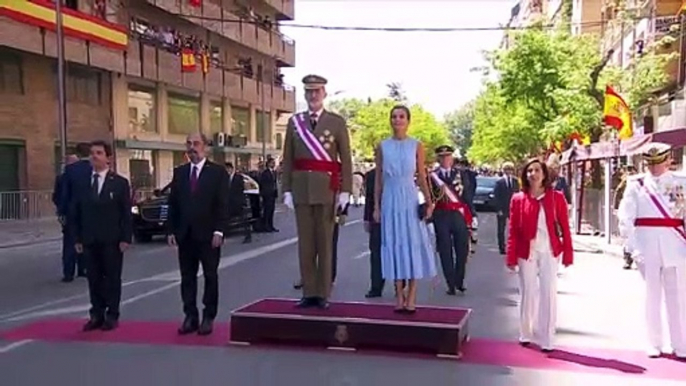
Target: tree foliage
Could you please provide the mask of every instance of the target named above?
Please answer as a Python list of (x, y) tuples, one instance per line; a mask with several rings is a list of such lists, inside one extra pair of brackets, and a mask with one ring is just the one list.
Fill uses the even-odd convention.
[(632, 107), (636, 107), (649, 100), (652, 92), (664, 86), (668, 79), (664, 69), (673, 56), (656, 48), (648, 48), (628, 69), (607, 65), (614, 52), (600, 53), (598, 37), (588, 35), (572, 35), (566, 30), (551, 31), (544, 28), (531, 28), (513, 33), (513, 44), (507, 49), (500, 49), (486, 54), (498, 79), (488, 83), (475, 102), (472, 146), (469, 152), (471, 158), (481, 161), (517, 160), (539, 152), (557, 141), (564, 141), (573, 133), (588, 135), (595, 141), (599, 138), (603, 128), (602, 121), (603, 97), (606, 84), (610, 84), (625, 96)]
[(452, 141), (460, 151), (460, 153), (464, 155), (470, 147), (472, 142), (472, 137), (475, 105), (474, 102), (469, 102), (458, 109), (445, 115), (443, 121)]
[[(353, 119), (349, 122), (349, 126), (356, 128), (353, 134), (353, 144), (355, 156), (360, 157), (372, 157), (375, 147), (384, 139), (391, 135), (391, 131), (389, 119), (391, 110), (398, 102), (389, 98), (375, 101), (362, 107)], [(450, 142), (447, 129), (434, 117), (435, 116), (418, 105), (409, 106), (412, 113), (409, 134), (423, 143), (428, 150)]]

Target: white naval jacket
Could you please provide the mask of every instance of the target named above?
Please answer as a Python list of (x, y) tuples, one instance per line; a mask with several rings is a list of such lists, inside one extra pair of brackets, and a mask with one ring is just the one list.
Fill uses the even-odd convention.
[[(657, 227), (635, 226), (634, 222), (638, 218), (665, 218), (664, 214), (660, 211), (647, 192), (646, 188), (654, 194), (670, 217), (684, 219), (685, 215), (684, 210), (680, 210), (686, 203), (686, 173), (669, 171), (658, 177), (654, 177), (648, 173), (629, 177), (628, 183), (617, 213), (620, 233), (626, 240), (626, 246), (636, 260), (652, 268), (679, 266), (686, 263), (686, 239), (679, 235), (676, 229), (667, 227)], [(683, 232), (685, 227), (680, 227)], [(641, 180), (645, 186), (641, 186)]]

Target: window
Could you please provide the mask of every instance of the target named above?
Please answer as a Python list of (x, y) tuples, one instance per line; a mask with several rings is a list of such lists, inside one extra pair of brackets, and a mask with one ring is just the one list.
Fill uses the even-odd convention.
[(275, 136), (275, 142), (276, 148), (277, 150), (281, 150), (283, 147), (283, 137), (282, 133), (277, 133)]
[(170, 134), (190, 134), (200, 132), (200, 103), (198, 98), (182, 95), (170, 93), (168, 97), (168, 129)]
[(156, 176), (155, 169), (157, 161), (157, 151), (147, 150), (131, 150), (131, 153), (129, 161), (129, 169), (131, 185), (133, 189), (154, 189), (156, 186)]
[(211, 133), (223, 132), (223, 104), (220, 102), (211, 102), (210, 109), (210, 129)]
[(22, 65), (21, 58), (17, 55), (5, 52), (0, 52), (0, 93), (6, 93), (23, 94), (24, 90), (23, 83)]
[(128, 95), (129, 117), (129, 131), (133, 133), (142, 132), (148, 132), (152, 133), (157, 132), (156, 105), (156, 93), (154, 89), (144, 87), (135, 85), (129, 85)]
[(233, 135), (244, 136), (249, 138), (251, 121), (250, 114), (250, 110), (246, 108), (238, 107), (232, 107), (232, 130), (231, 132)]
[(257, 142), (271, 142), (272, 135), (271, 134), (271, 125), (270, 112), (256, 111), (256, 120)]
[(84, 68), (69, 66), (65, 83), (67, 99), (73, 102), (82, 103), (92, 105), (101, 105), (102, 101), (101, 78), (101, 73)]

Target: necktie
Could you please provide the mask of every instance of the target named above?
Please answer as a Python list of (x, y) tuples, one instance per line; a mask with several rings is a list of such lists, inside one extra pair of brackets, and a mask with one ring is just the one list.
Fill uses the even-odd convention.
[(94, 173), (93, 176), (92, 188), (93, 196), (97, 198), (99, 195), (99, 177), (100, 177), (98, 173)]
[(314, 113), (310, 115), (310, 120), (311, 126), (313, 130), (316, 128), (317, 123), (317, 119), (318, 117), (316, 113)]
[(195, 192), (197, 186), (198, 176), (198, 167), (194, 165), (192, 167), (192, 171), (190, 180), (190, 184), (191, 192)]

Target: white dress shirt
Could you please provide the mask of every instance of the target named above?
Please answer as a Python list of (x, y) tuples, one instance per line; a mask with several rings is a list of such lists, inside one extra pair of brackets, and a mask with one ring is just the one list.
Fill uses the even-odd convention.
[(194, 165), (197, 169), (197, 177), (199, 178), (202, 170), (206, 161), (206, 158), (203, 158), (203, 159), (196, 163), (192, 163), (191, 161), (191, 165), (189, 177), (190, 177), (192, 178), (193, 170)]

